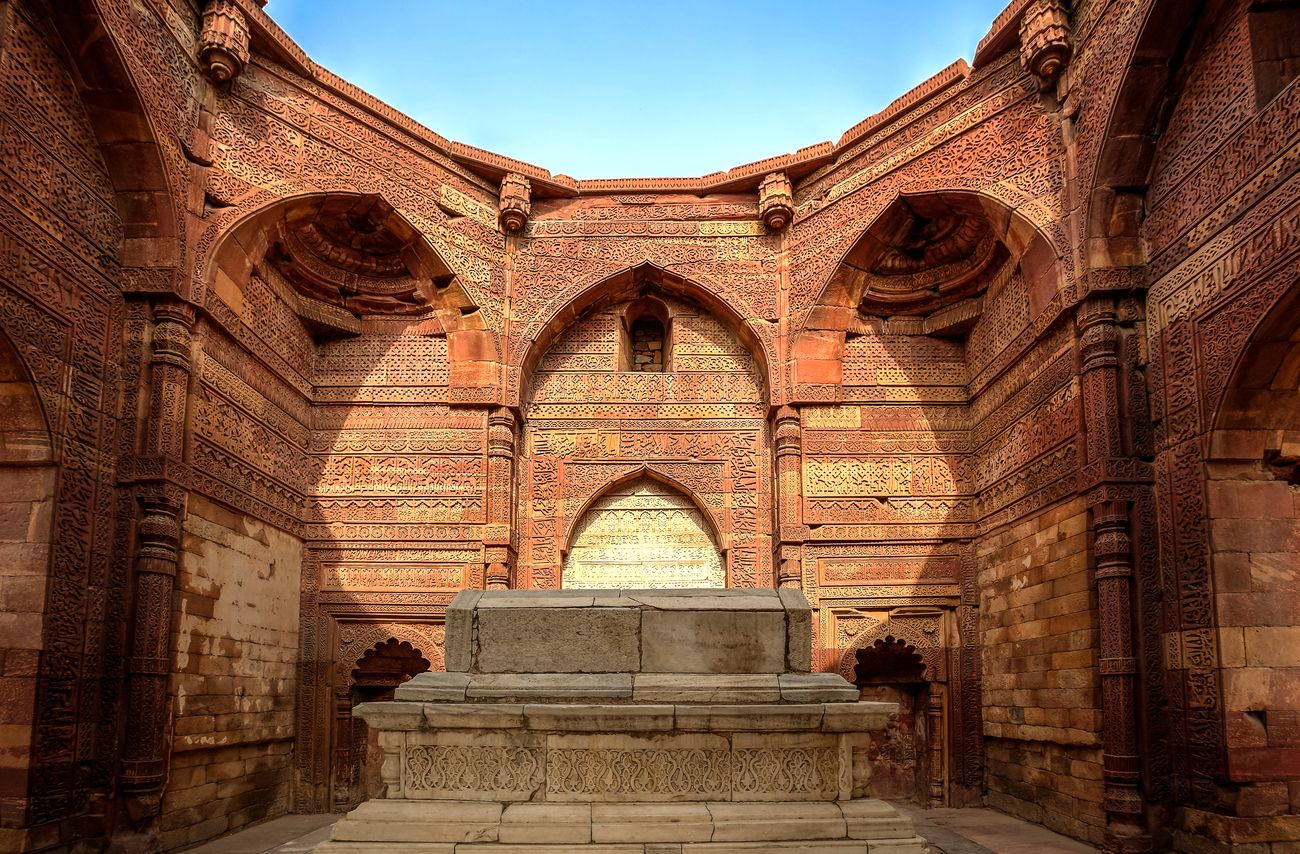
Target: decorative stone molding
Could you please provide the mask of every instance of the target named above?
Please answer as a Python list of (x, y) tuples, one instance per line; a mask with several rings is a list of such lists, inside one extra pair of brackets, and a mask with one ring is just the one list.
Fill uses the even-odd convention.
[(766, 226), (774, 231), (781, 231), (791, 222), (794, 214), (794, 207), (792, 185), (785, 173), (772, 173), (765, 177), (759, 188), (759, 208), (760, 216)]
[(1064, 70), (1072, 52), (1069, 25), (1069, 15), (1062, 0), (1035, 0), (1026, 8), (1021, 24), (1021, 61), (1026, 70), (1038, 77), (1044, 86), (1054, 83)]
[(225, 83), (237, 77), (248, 64), (250, 53), (250, 32), (246, 18), (237, 5), (229, 0), (211, 0), (204, 9), (202, 27), (199, 38), (199, 63), (204, 74), (214, 83)]
[(512, 234), (520, 232), (526, 224), (531, 208), (531, 185), (529, 179), (519, 173), (508, 173), (502, 181), (499, 200), (499, 224), (506, 233)]

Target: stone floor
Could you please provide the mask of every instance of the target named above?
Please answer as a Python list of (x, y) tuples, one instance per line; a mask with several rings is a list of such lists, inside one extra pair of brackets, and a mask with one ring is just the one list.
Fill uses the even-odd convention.
[[(913, 819), (918, 833), (926, 838), (933, 854), (1089, 854), (1097, 849), (1021, 820), (990, 809), (945, 809), (919, 810), (904, 804), (896, 805)], [(341, 815), (295, 815), (274, 819), (187, 850), (185, 854), (305, 854), (328, 837), (330, 827)]]
[(895, 803), (899, 810), (912, 818), (917, 833), (926, 839), (933, 854), (1090, 854), (1098, 849), (1042, 827), (991, 809), (918, 809), (907, 804)]

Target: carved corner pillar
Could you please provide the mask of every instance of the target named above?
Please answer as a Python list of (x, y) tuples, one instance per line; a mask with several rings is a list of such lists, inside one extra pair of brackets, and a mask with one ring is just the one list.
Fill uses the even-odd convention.
[(517, 420), (513, 411), (503, 406), (492, 411), (488, 418), (488, 459), (486, 515), (487, 523), (484, 536), (485, 587), (489, 589), (506, 589), (512, 586), (516, 554), (514, 542), (513, 510), (514, 506), (515, 460), (517, 445)]
[(776, 472), (778, 520), (777, 587), (802, 587), (802, 547), (807, 537), (807, 529), (802, 522), (802, 445), (800, 416), (796, 407), (783, 406), (775, 413), (773, 434)]
[(177, 301), (155, 305), (151, 347), (150, 396), (144, 453), (127, 469), (141, 509), (137, 524), (132, 593), (133, 607), (127, 689), (128, 718), (122, 755), (121, 789), (127, 796), (128, 811), (137, 822), (157, 815), (166, 778), (170, 738), (168, 695), (172, 658), (170, 649), (173, 587), (178, 568), (182, 518), (186, 495), (181, 473), (192, 355), (193, 307)]
[(1102, 692), (1104, 805), (1107, 818), (1107, 851), (1143, 852), (1152, 850), (1152, 840), (1146, 825), (1138, 741), (1138, 672), (1134, 646), (1136, 630), (1133, 549), (1131, 533), (1130, 502), (1125, 497), (1135, 488), (1117, 475), (1131, 468), (1124, 465), (1119, 406), (1119, 331), (1114, 299), (1093, 297), (1081, 304), (1076, 315), (1079, 331), (1087, 458), (1085, 477), (1089, 491), (1100, 636), (1099, 664)]
[(531, 184), (527, 177), (517, 173), (509, 173), (502, 180), (499, 198), (499, 223), (503, 231), (510, 235), (521, 232), (525, 226), (531, 209)]
[(198, 45), (198, 58), (201, 71), (214, 83), (222, 83), (230, 81), (237, 77), (247, 65), (250, 57), (250, 30), (244, 14), (232, 0), (209, 0), (203, 11), (202, 24)]
[(166, 778), (168, 750), (168, 686), (171, 668), (170, 635), (173, 585), (178, 566), (182, 499), (178, 490), (166, 490), (144, 497), (142, 515), (137, 525), (137, 551), (134, 569), (134, 615), (128, 678), (128, 714), (123, 755), (121, 786), (130, 799), (129, 807), (135, 820), (157, 815)]
[(1133, 589), (1134, 581), (1129, 505), (1127, 501), (1106, 501), (1093, 506), (1095, 575), (1100, 623), (1100, 653), (1099, 668), (1102, 685), (1103, 727), (1104, 732), (1103, 769), (1105, 788), (1104, 805), (1107, 815), (1107, 849), (1122, 852), (1143, 852), (1151, 850), (1151, 841), (1144, 823), (1145, 804), (1141, 789), (1141, 769), (1136, 728), (1137, 664), (1134, 652)]
[(1053, 85), (1064, 71), (1072, 52), (1068, 12), (1062, 0), (1034, 0), (1026, 8), (1022, 18), (1020, 30), (1021, 60), (1023, 67), (1038, 78), (1044, 88)]
[(791, 223), (794, 213), (794, 206), (792, 185), (785, 173), (773, 173), (765, 177), (759, 187), (759, 209), (760, 217), (766, 226), (773, 231), (780, 231)]

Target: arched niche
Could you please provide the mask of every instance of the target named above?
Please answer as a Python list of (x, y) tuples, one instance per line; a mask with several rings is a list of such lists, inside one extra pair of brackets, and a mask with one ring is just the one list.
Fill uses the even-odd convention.
[[(528, 356), (521, 407), (523, 443), (516, 467), (520, 545), (515, 582), (522, 587), (554, 588), (561, 585), (570, 533), (592, 497), (630, 474), (644, 470), (682, 487), (714, 526), (717, 545), (727, 553), (725, 581), (730, 586), (770, 586), (771, 578), (772, 480), (767, 415), (766, 362), (749, 327), (693, 284), (645, 264), (607, 281), (603, 290), (588, 292), (539, 340)], [(646, 316), (663, 325), (664, 372), (627, 371), (628, 333)]]
[(590, 501), (576, 523), (564, 555), (562, 587), (584, 589), (726, 587), (726, 564), (708, 513), (680, 489), (662, 479), (642, 474), (621, 480)]
[(9, 340), (0, 332), (0, 616), (6, 627), (5, 667), (0, 679), (7, 733), (5, 738), (6, 774), (0, 776), (0, 798), (22, 799), (28, 795), (28, 775), (34, 759), (32, 738), (37, 720), (37, 661), (43, 648), (52, 515), (57, 475), (51, 438), (37, 391), (23, 361)]
[(1205, 511), (1209, 534), (1214, 630), (1187, 631), (1181, 656), (1170, 667), (1191, 667), (1215, 660), (1221, 669), (1226, 784), (1247, 800), (1251, 788), (1296, 781), (1295, 769), (1287, 761), (1288, 721), (1300, 715), (1300, 650), (1295, 627), (1300, 621), (1300, 447), (1300, 281), (1295, 281), (1257, 324), (1238, 359), (1213, 421), (1206, 464)]
[(649, 262), (622, 271), (592, 286), (546, 320), (530, 342), (518, 368), (518, 383), (512, 384), (520, 402), (526, 403), (532, 391), (532, 382), (543, 358), (576, 322), (607, 306), (616, 306), (621, 320), (628, 327), (641, 317), (653, 316), (664, 324), (666, 334), (670, 334), (674, 321), (666, 303), (674, 298), (691, 304), (718, 321), (733, 338), (740, 343), (753, 361), (755, 372), (765, 396), (770, 388), (768, 353), (747, 321), (728, 304), (706, 288)]
[(1061, 258), (1049, 239), (1024, 217), (993, 197), (969, 191), (948, 190), (899, 195), (874, 219), (841, 260), (792, 348), (795, 383), (802, 386), (844, 384), (846, 338), (888, 325), (914, 335), (960, 343), (985, 313), (987, 304), (1016, 276), (1032, 319), (1048, 306), (1064, 279)]
[(361, 318), (378, 316), (435, 317), (446, 332), (482, 328), (481, 319), (461, 284), (424, 235), (382, 197), (375, 194), (332, 192), (296, 196), (266, 205), (235, 223), (216, 244), (206, 261), (209, 290), (242, 317), (245, 307), (243, 291), (252, 277), (269, 281), (310, 330), (321, 336), (359, 335)]

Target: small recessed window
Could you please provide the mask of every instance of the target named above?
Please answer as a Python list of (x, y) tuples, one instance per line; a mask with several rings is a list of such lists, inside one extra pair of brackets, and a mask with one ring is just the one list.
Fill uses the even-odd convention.
[(643, 316), (634, 322), (630, 330), (630, 370), (637, 372), (663, 372), (665, 368), (665, 348), (666, 338), (664, 326), (658, 319), (652, 316)]
[(666, 305), (652, 297), (643, 297), (628, 305), (622, 314), (623, 320), (623, 345), (620, 357), (620, 370), (632, 372), (661, 373), (672, 371), (671, 318)]

